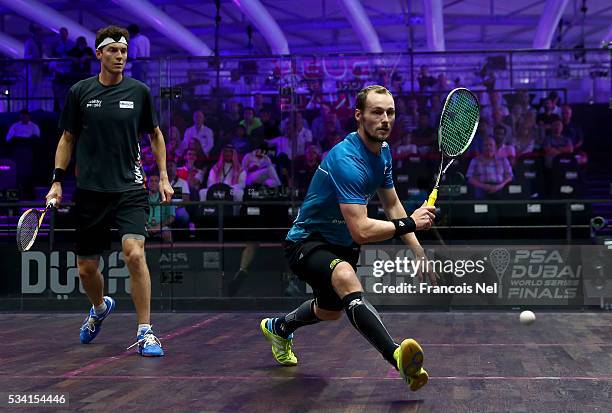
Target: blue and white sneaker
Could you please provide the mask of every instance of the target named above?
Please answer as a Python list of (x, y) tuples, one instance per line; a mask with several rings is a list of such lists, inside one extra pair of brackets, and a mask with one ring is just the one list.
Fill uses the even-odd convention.
[(84, 322), (80, 330), (80, 339), (81, 343), (88, 344), (99, 334), (103, 320), (108, 317), (113, 310), (115, 306), (115, 300), (108, 296), (104, 296), (103, 299), (106, 304), (107, 308), (103, 314), (97, 315), (96, 314), (93, 307), (90, 309), (89, 313)]
[(148, 357), (157, 357), (164, 356), (164, 352), (162, 348), (160, 340), (155, 336), (151, 327), (146, 330), (141, 330), (137, 336), (137, 342), (128, 347), (127, 350), (137, 345), (137, 351), (141, 356)]

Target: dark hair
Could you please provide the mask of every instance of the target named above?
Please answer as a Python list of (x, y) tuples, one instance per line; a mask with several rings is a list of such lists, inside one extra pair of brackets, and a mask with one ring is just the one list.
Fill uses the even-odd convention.
[(97, 49), (99, 44), (106, 38), (109, 37), (118, 40), (123, 36), (128, 42), (130, 37), (128, 31), (124, 28), (120, 27), (111, 25), (98, 30), (96, 34), (95, 47)]
[(138, 25), (134, 24), (131, 24), (127, 26), (127, 29), (130, 34), (135, 35), (139, 33), (140, 31), (140, 29)]
[(357, 96), (356, 109), (363, 110), (365, 109), (365, 104), (367, 99), (367, 95), (371, 92), (381, 94), (387, 94), (390, 96), (392, 96), (388, 89), (383, 86), (377, 85), (371, 85), (364, 88), (359, 92)]

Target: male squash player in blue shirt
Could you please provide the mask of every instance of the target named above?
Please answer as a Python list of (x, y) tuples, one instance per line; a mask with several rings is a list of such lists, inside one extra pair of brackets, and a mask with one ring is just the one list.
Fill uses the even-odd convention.
[[(364, 336), (401, 375), (414, 392), (427, 383), (428, 376), (423, 367), (423, 350), (414, 339), (405, 339), (398, 345), (392, 339), (375, 309), (363, 296), (363, 289), (355, 271), (361, 244), (383, 241), (399, 235), (419, 259), (424, 257), (424, 252), (415, 235), (414, 230), (429, 229), (434, 218), (434, 207), (428, 207), (424, 204), (408, 217), (395, 191), (392, 179), (392, 162), (390, 149), (387, 143), (395, 118), (394, 100), (390, 92), (382, 86), (372, 85), (361, 90), (357, 97), (355, 116), (359, 131), (348, 134), (344, 140), (332, 148), (315, 172), (300, 211), (285, 240), (285, 254), (294, 273), (312, 287), (314, 297), (283, 317), (262, 319), (260, 326), (263, 334), (272, 344), (272, 353), (277, 362), (286, 366), (295, 366), (298, 360), (292, 350), (293, 331), (303, 326), (340, 318), (344, 309), (353, 327)], [(389, 221), (367, 218), (367, 204), (374, 194), (378, 194)], [(435, 274), (429, 274), (431, 282), (435, 284)]]

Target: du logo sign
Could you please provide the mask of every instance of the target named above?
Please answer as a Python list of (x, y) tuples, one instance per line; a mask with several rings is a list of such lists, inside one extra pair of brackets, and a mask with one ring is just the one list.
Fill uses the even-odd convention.
[[(29, 251), (21, 254), (21, 294), (40, 294), (49, 289), (55, 294), (65, 295), (76, 292), (77, 286), (81, 293), (85, 293), (80, 284), (75, 252), (70, 251), (54, 251), (49, 254), (39, 251)], [(115, 294), (118, 290), (118, 280), (123, 278), (124, 292), (130, 294), (130, 283), (129, 272), (122, 252), (113, 252), (106, 257), (100, 257), (99, 271), (104, 274), (106, 269), (108, 277), (108, 294)], [(60, 276), (65, 273), (65, 278)]]

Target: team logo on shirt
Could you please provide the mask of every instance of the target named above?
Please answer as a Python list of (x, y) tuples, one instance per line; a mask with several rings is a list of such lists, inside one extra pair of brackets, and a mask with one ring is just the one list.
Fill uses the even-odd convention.
[(134, 109), (134, 102), (132, 101), (120, 101), (119, 104), (120, 108), (123, 109)]
[(102, 106), (102, 102), (101, 100), (93, 99), (88, 102), (86, 106), (88, 108), (99, 108)]

